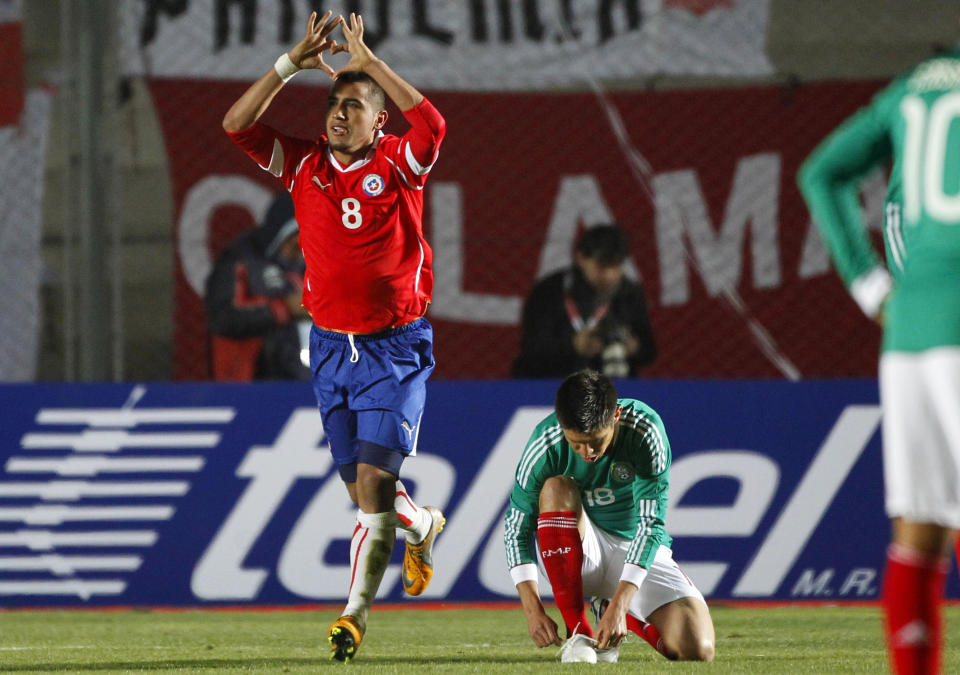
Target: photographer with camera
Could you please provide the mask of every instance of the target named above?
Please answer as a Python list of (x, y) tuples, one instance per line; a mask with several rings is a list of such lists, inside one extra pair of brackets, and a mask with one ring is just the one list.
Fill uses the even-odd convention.
[(656, 356), (656, 347), (649, 319), (644, 291), (640, 284), (625, 277), (624, 264), (628, 254), (628, 240), (622, 229), (615, 225), (598, 225), (586, 231), (578, 241), (572, 266), (548, 276), (537, 283), (524, 306), (521, 351), (514, 364), (514, 376), (532, 378), (564, 377), (583, 368), (592, 368), (610, 377), (624, 377), (634, 375), (639, 367), (652, 363)]

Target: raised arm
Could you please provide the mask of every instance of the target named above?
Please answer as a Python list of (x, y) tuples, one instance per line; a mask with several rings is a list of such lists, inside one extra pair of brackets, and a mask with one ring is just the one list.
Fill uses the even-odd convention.
[(319, 69), (334, 77), (334, 71), (323, 59), (323, 52), (329, 50), (333, 53), (347, 49), (328, 38), (331, 31), (343, 21), (342, 17), (331, 18), (332, 12), (328, 11), (318, 19), (316, 12), (311, 13), (304, 38), (287, 53), (282, 55), (271, 69), (245, 91), (226, 113), (222, 123), (225, 131), (234, 133), (250, 127), (266, 110), (285, 82), (301, 69)]
[(361, 16), (351, 13), (349, 23), (344, 21), (342, 30), (347, 41), (347, 47), (351, 57), (348, 63), (336, 72), (334, 76), (347, 71), (363, 71), (370, 75), (384, 90), (401, 111), (406, 112), (420, 104), (425, 99), (421, 93), (397, 74), (384, 62), (375, 56), (363, 40), (363, 21)]

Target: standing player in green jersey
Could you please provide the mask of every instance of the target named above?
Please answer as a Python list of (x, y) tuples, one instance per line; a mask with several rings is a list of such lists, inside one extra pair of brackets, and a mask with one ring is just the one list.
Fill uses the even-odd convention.
[[(883, 595), (888, 649), (893, 670), (899, 673), (939, 673), (942, 648), (941, 608), (948, 554), (954, 531), (960, 528), (960, 51), (931, 57), (889, 85), (868, 105), (842, 124), (810, 156), (800, 170), (799, 183), (812, 214), (824, 234), (839, 273), (866, 314), (882, 320), (884, 331), (879, 377), (883, 419), (885, 498), (887, 515), (892, 519), (892, 542), (888, 550)], [(858, 181), (866, 172), (892, 159), (885, 222), (888, 271), (882, 267), (865, 234), (857, 197)]]
[[(536, 427), (521, 456), (505, 520), (505, 540), (508, 564), (526, 615), (530, 636), (538, 647), (561, 643), (556, 624), (545, 612), (538, 593), (538, 571), (531, 542), (535, 529), (540, 562), (550, 582), (568, 634), (561, 651), (561, 661), (617, 661), (620, 642), (631, 629), (670, 659), (713, 660), (715, 638), (713, 624), (703, 596), (672, 558), (671, 539), (664, 529), (671, 450), (659, 415), (637, 399), (618, 399), (614, 384), (605, 376), (589, 369), (570, 375), (557, 390), (555, 411)], [(585, 614), (584, 594), (592, 596), (597, 625), (596, 639)]]

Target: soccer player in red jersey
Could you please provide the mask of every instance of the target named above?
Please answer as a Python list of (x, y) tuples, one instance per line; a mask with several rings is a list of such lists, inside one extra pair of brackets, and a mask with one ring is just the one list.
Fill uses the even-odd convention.
[[(433, 575), (432, 546), (445, 521), (439, 508), (415, 506), (398, 479), (402, 460), (415, 453), (425, 398), (425, 383), (434, 366), (431, 326), (424, 317), (432, 292), (432, 252), (422, 230), (423, 188), (445, 133), (445, 120), (429, 101), (374, 54), (364, 42), (362, 17), (351, 13), (349, 23), (328, 11), (323, 17), (311, 14), (304, 37), (232, 105), (222, 123), (230, 138), (267, 171), (277, 177), (292, 195), (306, 264), (303, 300), (314, 321), (310, 344), (314, 389), (334, 460), (359, 513), (351, 545), (351, 581), (346, 609), (328, 632), (333, 657), (344, 662), (353, 657), (364, 635), (369, 609), (390, 558), (398, 527), (405, 532), (406, 549), (401, 579), (409, 595), (422, 594)], [(303, 68), (324, 70), (334, 81), (329, 92), (325, 134), (314, 140), (295, 139), (258, 121), (285, 83)], [(411, 126), (403, 136), (384, 134), (386, 95), (397, 105)], [(324, 52), (349, 51), (349, 62), (336, 72), (323, 60)], [(329, 36), (340, 25), (347, 44), (339, 44)]]

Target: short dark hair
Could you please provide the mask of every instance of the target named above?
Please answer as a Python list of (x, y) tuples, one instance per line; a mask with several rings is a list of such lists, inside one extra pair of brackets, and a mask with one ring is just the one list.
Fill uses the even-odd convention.
[(612, 381), (606, 376), (594, 370), (586, 369), (574, 373), (567, 377), (560, 386), (556, 394), (555, 409), (558, 421), (562, 428), (579, 433), (591, 433), (608, 426), (613, 423), (617, 407), (617, 391)]
[(586, 257), (607, 264), (620, 264), (627, 258), (629, 251), (629, 243), (626, 233), (618, 226), (614, 224), (604, 224), (595, 226), (587, 230), (581, 237), (577, 245), (577, 252)]
[(361, 71), (346, 71), (338, 76), (331, 88), (332, 93), (340, 84), (365, 83), (368, 85), (369, 97), (370, 102), (374, 104), (378, 111), (386, 109), (386, 95), (384, 89), (375, 79), (365, 72)]

